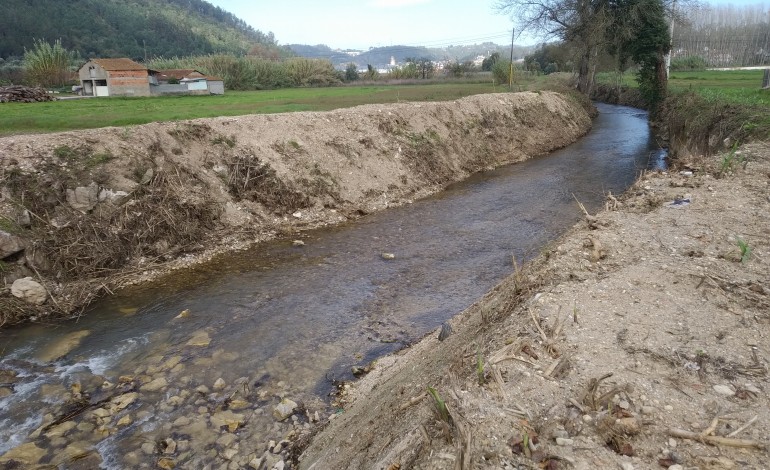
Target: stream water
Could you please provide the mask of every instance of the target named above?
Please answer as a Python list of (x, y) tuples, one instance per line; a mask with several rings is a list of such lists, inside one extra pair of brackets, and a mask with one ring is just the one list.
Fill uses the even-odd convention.
[[(230, 255), (140, 288), (133, 288), (96, 303), (80, 320), (54, 325), (37, 324), (0, 332), (0, 455), (27, 441), (42, 449), (35, 457), (39, 462), (58, 464), (77, 455), (78, 461), (105, 468), (156, 467), (165, 458), (184, 468), (198, 468), (207, 463), (238, 468), (265, 451), (264, 443), (302, 426), (315, 411), (329, 413), (327, 397), (335, 380), (350, 380), (352, 368), (414, 342), (468, 306), (513, 270), (511, 257), (529, 258), (581, 218), (573, 194), (592, 211), (603, 203), (605, 192), (621, 193), (643, 169), (662, 168), (664, 153), (653, 141), (645, 112), (631, 108), (598, 104), (600, 112), (590, 133), (575, 144), (547, 156), (476, 175), (431, 198), (331, 228), (303, 233), (304, 246), (293, 246), (291, 240), (278, 240)], [(40, 426), (76, 408), (67, 402), (80, 394), (91, 403), (137, 390), (138, 394), (125, 408), (113, 406), (107, 416), (99, 416), (92, 406), (61, 425), (30, 436)], [(279, 422), (273, 415), (273, 409), (285, 396), (310, 411)], [(55, 347), (68, 342), (66, 356), (56, 359)], [(396, 255), (391, 261), (380, 257), (385, 252)], [(174, 444), (156, 443), (170, 437)]]

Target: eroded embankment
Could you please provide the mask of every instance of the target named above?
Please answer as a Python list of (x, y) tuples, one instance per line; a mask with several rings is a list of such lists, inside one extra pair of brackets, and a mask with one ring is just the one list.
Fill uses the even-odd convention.
[(546, 153), (575, 141), (591, 127), (585, 107), (572, 98), (550, 92), (478, 95), (451, 102), (372, 105), (323, 113), (297, 113), (278, 115), (256, 115), (29, 136), (0, 138), (0, 271), (4, 288), (0, 292), (0, 325), (53, 315), (64, 315), (88, 303), (95, 295), (216, 252), (297, 230), (338, 222), (425, 196), (476, 171)]

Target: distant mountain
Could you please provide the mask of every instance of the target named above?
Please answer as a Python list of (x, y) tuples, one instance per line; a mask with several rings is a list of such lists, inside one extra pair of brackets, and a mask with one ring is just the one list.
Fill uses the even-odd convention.
[(199, 55), (213, 53), (246, 53), (256, 47), (262, 53), (287, 53), (279, 48), (272, 33), (262, 33), (235, 16), (202, 0), (3, 0), (0, 16), (0, 58), (23, 56), (24, 48), (32, 48), (33, 37), (51, 42), (60, 38), (65, 48), (78, 51), (83, 57), (129, 57), (133, 59), (161, 56), (165, 57)]
[[(482, 44), (451, 46), (440, 48), (431, 48), (408, 46), (393, 46), (374, 48), (364, 51), (335, 50), (325, 45), (303, 45), (293, 44), (286, 46), (297, 55), (303, 57), (329, 59), (337, 68), (353, 62), (360, 68), (365, 68), (368, 64), (377, 67), (383, 67), (389, 64), (392, 57), (398, 63), (402, 64), (409, 58), (421, 59), (426, 58), (433, 61), (458, 61), (462, 62), (474, 59), (479, 56), (487, 56), (497, 51), (502, 57), (510, 57), (511, 47), (487, 42)], [(535, 50), (537, 46), (514, 46), (514, 59), (522, 58)]]

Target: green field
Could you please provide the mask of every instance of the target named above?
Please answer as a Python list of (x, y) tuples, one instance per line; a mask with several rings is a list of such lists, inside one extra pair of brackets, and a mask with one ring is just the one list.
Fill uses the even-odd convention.
[[(697, 93), (710, 102), (725, 102), (733, 104), (770, 106), (770, 90), (761, 90), (763, 70), (731, 70), (727, 71), (707, 70), (708, 71), (672, 72), (669, 79), (669, 91), (674, 93), (689, 91)], [(637, 87), (634, 74), (626, 73), (623, 77), (623, 84), (632, 87)], [(608, 73), (601, 73), (596, 75), (599, 82), (612, 83), (614, 79), (614, 74)]]
[(52, 102), (30, 103), (0, 103), (0, 135), (53, 132), (80, 129), (141, 124), (158, 121), (169, 121), (208, 117), (301, 111), (322, 111), (373, 103), (389, 103), (403, 101), (445, 101), (476, 94), (507, 91), (507, 89), (490, 83), (461, 83), (457, 82), (416, 85), (352, 86), (346, 87), (285, 89), (268, 91), (253, 91), (245, 92), (229, 91), (223, 96), (188, 96), (133, 98), (96, 98), (61, 100)]

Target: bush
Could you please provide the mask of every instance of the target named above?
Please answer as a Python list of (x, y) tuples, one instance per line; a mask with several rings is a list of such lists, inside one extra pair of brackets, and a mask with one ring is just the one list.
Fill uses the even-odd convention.
[(499, 60), (493, 65), (492, 69), (492, 73), (496, 83), (499, 84), (506, 85), (510, 83), (511, 75), (511, 62), (508, 60)]
[(705, 70), (707, 67), (707, 63), (705, 59), (699, 56), (688, 56), (690, 57), (679, 58), (671, 61), (670, 68), (673, 71), (696, 71)]

